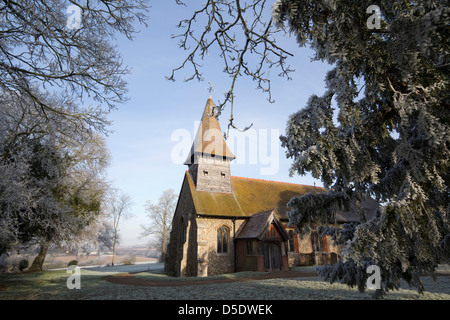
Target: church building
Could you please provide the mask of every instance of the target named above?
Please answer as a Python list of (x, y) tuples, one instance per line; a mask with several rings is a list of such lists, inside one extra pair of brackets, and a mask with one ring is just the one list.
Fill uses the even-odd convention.
[[(243, 271), (256, 271), (285, 270), (293, 266), (332, 263), (336, 262), (340, 249), (332, 244), (328, 236), (321, 237), (316, 231), (302, 238), (295, 234), (293, 227), (288, 227), (287, 204), (291, 198), (311, 192), (315, 193), (326, 192), (324, 188), (304, 185), (250, 178), (231, 176), (230, 163), (235, 157), (224, 140), (215, 112), (213, 100), (210, 95), (207, 101), (193, 145), (185, 163), (189, 167), (185, 173), (172, 223), (172, 228), (165, 263), (165, 273), (174, 276), (206, 276)], [(359, 214), (349, 213), (337, 214), (338, 223), (358, 221)]]

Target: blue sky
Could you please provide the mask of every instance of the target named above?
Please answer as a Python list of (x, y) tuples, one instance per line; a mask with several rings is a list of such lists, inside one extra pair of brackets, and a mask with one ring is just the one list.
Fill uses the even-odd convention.
[[(223, 66), (212, 52), (204, 64), (202, 71), (205, 81), (183, 82), (184, 77), (190, 76), (190, 69), (182, 70), (175, 75), (177, 82), (168, 81), (165, 77), (185, 59), (187, 53), (178, 47), (178, 40), (171, 38), (171, 34), (180, 33), (176, 26), (180, 19), (190, 17), (194, 6), (185, 7), (176, 5), (174, 1), (152, 1), (147, 29), (143, 26), (133, 41), (119, 38), (118, 44), (124, 63), (131, 68), (131, 74), (127, 76), (129, 100), (110, 114), (114, 133), (106, 138), (112, 159), (108, 174), (116, 187), (133, 197), (133, 218), (121, 224), (121, 245), (145, 244), (149, 238), (139, 239), (141, 231), (140, 224), (146, 224), (147, 220), (144, 205), (147, 200), (156, 203), (163, 190), (171, 188), (178, 194), (187, 167), (174, 161), (172, 154), (175, 148), (180, 147), (181, 140), (172, 141), (172, 134), (179, 132), (189, 133), (193, 137), (208, 97), (208, 80), (215, 86), (212, 95), (215, 102), (222, 100), (232, 81), (222, 70)], [(271, 77), (272, 97), (276, 103), (268, 103), (266, 94), (256, 88), (256, 82), (241, 77), (236, 84), (234, 108), (235, 125), (242, 128), (253, 123), (252, 129), (259, 142), (265, 132), (283, 134), (289, 115), (303, 108), (311, 94), (321, 95), (324, 91), (324, 77), (330, 66), (319, 62), (311, 62), (312, 50), (298, 47), (294, 38), (284, 38), (278, 43), (295, 55), (288, 62), (295, 71), (291, 74), (292, 80), (276, 76), (276, 69)], [(250, 144), (244, 149), (232, 150), (237, 158), (231, 166), (231, 175), (303, 184), (322, 184), (308, 176), (289, 177), (290, 160), (286, 158), (277, 135), (278, 146), (271, 146), (278, 155), (266, 154), (272, 159), (276, 156), (277, 168), (268, 175), (264, 175), (264, 169), (270, 167), (260, 155), (265, 155), (258, 147), (256, 160), (249, 164)], [(226, 128), (230, 109), (225, 109), (219, 120), (223, 132)], [(244, 152), (245, 161), (241, 161)]]

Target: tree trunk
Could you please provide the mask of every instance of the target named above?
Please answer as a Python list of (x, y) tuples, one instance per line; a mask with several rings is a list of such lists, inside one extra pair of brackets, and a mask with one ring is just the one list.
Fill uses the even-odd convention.
[(33, 272), (42, 271), (43, 264), (50, 244), (50, 242), (48, 241), (42, 240), (44, 241), (41, 241), (39, 254), (37, 256), (34, 260), (30, 268), (29, 269), (30, 272)]
[(116, 238), (114, 235), (113, 246), (113, 250), (112, 248), (113, 253), (111, 254), (113, 254), (112, 259), (112, 266), (114, 266), (115, 254), (115, 252)]
[(163, 242), (161, 250), (161, 254), (160, 257), (159, 262), (164, 262), (165, 260), (165, 242)]
[(166, 234), (165, 229), (163, 234), (161, 248), (161, 253), (160, 257), (159, 262), (165, 262), (166, 250), (167, 245), (166, 244)]

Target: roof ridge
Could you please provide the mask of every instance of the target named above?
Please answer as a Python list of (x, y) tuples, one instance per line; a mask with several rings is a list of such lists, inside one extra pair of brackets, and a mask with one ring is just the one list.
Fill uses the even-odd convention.
[(312, 187), (316, 188), (325, 189), (324, 187), (315, 186), (288, 182), (279, 181), (271, 180), (257, 178), (253, 178), (236, 176), (231, 176), (231, 178), (235, 178), (247, 180), (256, 180), (260, 181), (277, 183), (284, 184), (294, 185), (299, 186)]

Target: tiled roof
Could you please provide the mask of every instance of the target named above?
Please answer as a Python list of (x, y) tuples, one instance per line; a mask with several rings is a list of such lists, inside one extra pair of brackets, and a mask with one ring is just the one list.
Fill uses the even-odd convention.
[(209, 216), (240, 217), (249, 217), (256, 213), (274, 209), (282, 221), (287, 219), (286, 211), (288, 211), (287, 204), (291, 198), (305, 194), (309, 192), (324, 192), (325, 188), (288, 183), (256, 179), (236, 177), (232, 175), (231, 180), (233, 193), (221, 193), (202, 191), (197, 191), (188, 170), (186, 175), (196, 210), (197, 214)]
[(284, 239), (288, 241), (289, 237), (284, 228), (280, 222), (276, 214), (273, 210), (263, 212), (254, 214), (251, 218), (247, 220), (236, 236), (236, 239), (257, 239), (261, 240), (264, 236), (269, 227), (272, 223), (276, 225), (279, 233)]

